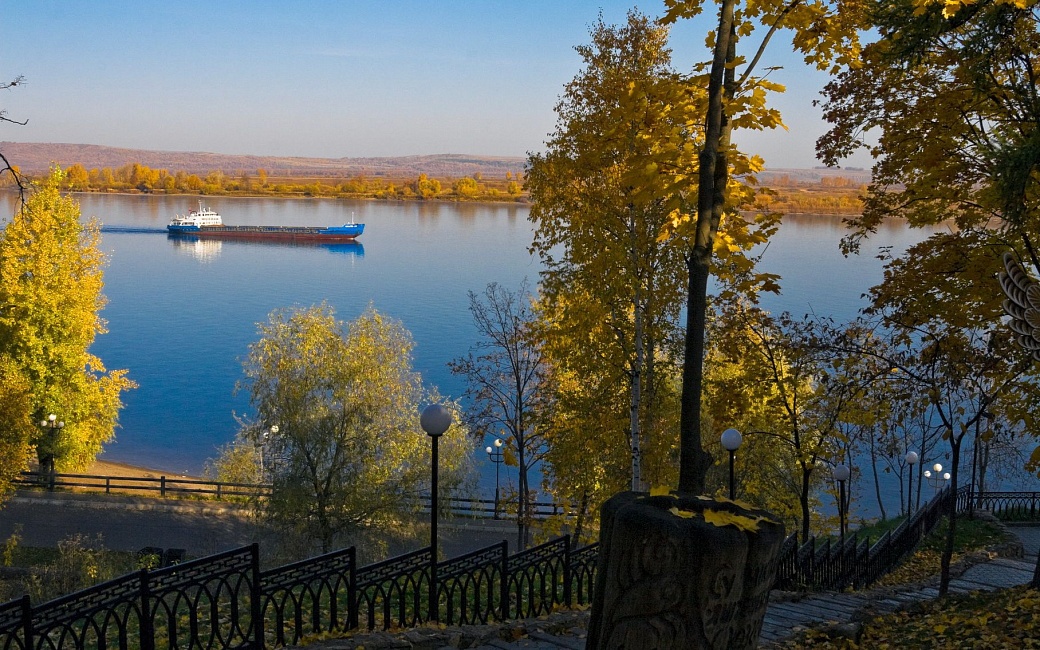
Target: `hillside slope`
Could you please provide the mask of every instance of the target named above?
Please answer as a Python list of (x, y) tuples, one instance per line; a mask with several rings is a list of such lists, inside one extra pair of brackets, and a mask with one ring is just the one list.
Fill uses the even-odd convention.
[(369, 158), (339, 158), (335, 159), (222, 154), (205, 152), (179, 152), (126, 149), (96, 145), (78, 144), (0, 142), (0, 149), (10, 162), (29, 174), (43, 173), (54, 163), (67, 167), (77, 163), (87, 168), (117, 168), (130, 163), (139, 163), (151, 168), (200, 174), (220, 170), (229, 175), (253, 173), (262, 168), (272, 175), (345, 178), (360, 175), (399, 178), (417, 176), (420, 172), (439, 178), (458, 178), (479, 173), (488, 178), (504, 178), (507, 172), (521, 173), (526, 159), (519, 157), (499, 157), (456, 154)]

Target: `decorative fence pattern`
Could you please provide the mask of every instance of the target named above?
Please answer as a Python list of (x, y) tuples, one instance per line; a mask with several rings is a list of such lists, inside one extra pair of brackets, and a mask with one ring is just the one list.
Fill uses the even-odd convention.
[(978, 495), (975, 505), (975, 509), (983, 509), (991, 511), (999, 519), (1010, 521), (1036, 521), (1040, 516), (1040, 492), (986, 492)]
[(435, 618), (445, 623), (484, 623), (516, 616), (532, 616), (551, 611), (554, 607), (589, 603), (595, 574), (596, 546), (572, 551), (566, 537), (509, 557), (506, 541), (437, 565), (437, 601), (433, 610), (429, 604), (430, 550), (425, 549), (358, 569), (353, 547), (263, 572), (259, 571), (259, 546), (254, 545), (154, 571), (145, 570), (33, 607), (27, 596), (0, 606), (0, 650), (113, 650), (276, 648), (299, 643), (306, 635), (323, 632), (417, 626)]
[[(468, 624), (540, 616), (559, 606), (591, 603), (598, 558), (598, 544), (572, 550), (567, 536), (510, 556), (506, 541), (437, 565), (436, 600), (430, 604), (431, 556), (428, 548), (365, 567), (357, 567), (353, 547), (261, 572), (257, 544), (157, 570), (144, 570), (34, 607), (27, 596), (0, 606), (0, 650), (118, 650), (274, 648), (297, 644), (307, 635), (324, 632), (416, 626), (434, 619), (447, 624)], [(911, 517), (872, 545), (854, 535), (842, 543), (817, 545), (814, 537), (799, 546), (796, 533), (782, 545), (775, 588), (807, 590), (867, 587), (898, 564), (932, 530), (955, 499), (961, 512), (971, 503), (999, 511), (1040, 513), (1040, 493), (986, 493), (973, 498), (967, 487), (952, 493), (948, 488)]]

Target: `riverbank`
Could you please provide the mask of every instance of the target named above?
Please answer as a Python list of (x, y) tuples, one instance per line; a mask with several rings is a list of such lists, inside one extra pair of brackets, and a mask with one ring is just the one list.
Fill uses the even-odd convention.
[(80, 473), (98, 476), (105, 476), (125, 478), (158, 478), (162, 477), (195, 480), (202, 480), (201, 476), (171, 472), (147, 468), (120, 462), (107, 461), (98, 459), (94, 461), (88, 468)]

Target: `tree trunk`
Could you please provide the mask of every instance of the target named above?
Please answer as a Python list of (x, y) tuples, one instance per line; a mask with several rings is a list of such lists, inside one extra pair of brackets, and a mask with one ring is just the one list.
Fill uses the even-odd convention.
[(951, 465), (951, 479), (949, 488), (952, 493), (947, 513), (948, 519), (948, 530), (944, 548), (941, 559), (941, 568), (939, 592), (939, 597), (945, 596), (948, 592), (950, 580), (950, 566), (954, 547), (957, 517), (957, 503), (956, 494), (958, 482), (958, 474), (960, 451), (963, 435), (955, 437), (951, 431)]
[(687, 257), (689, 279), (687, 303), (687, 323), (681, 404), (680, 434), (681, 438), (679, 492), (689, 494), (703, 493), (707, 471), (713, 459), (703, 448), (701, 438), (701, 401), (707, 301), (707, 288), (715, 235), (718, 229), (725, 198), (725, 181), (728, 176), (728, 164), (725, 153), (731, 127), (723, 111), (723, 100), (732, 75), (732, 62), (735, 57), (735, 42), (733, 17), (735, 0), (722, 0), (720, 16), (708, 88), (708, 109), (705, 124), (705, 143), (700, 155), (696, 233), (694, 245)]
[(803, 466), (802, 473), (801, 490), (799, 496), (802, 517), (801, 526), (802, 540), (808, 540), (810, 533), (810, 508), (809, 504), (810, 488), (811, 470), (806, 470)]
[[(872, 435), (870, 441), (871, 451), (871, 464), (876, 497), (879, 508), (882, 522), (888, 519), (887, 517), (881, 493), (878, 468), (877, 469), (878, 462), (876, 448), (876, 443)], [(900, 493), (902, 493), (902, 482), (900, 479)]]
[(636, 287), (634, 301), (635, 332), (634, 336), (635, 358), (631, 373), (630, 422), (632, 468), (631, 489), (635, 492), (643, 491), (641, 466), (640, 425), (640, 404), (642, 397), (642, 373), (644, 360), (643, 319), (642, 308), (639, 297), (641, 292)]

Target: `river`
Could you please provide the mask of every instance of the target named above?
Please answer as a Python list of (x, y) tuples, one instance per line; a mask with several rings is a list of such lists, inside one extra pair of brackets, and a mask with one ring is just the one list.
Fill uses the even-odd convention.
[[(204, 201), (232, 224), (330, 225), (356, 221), (366, 223), (365, 235), (354, 245), (293, 246), (251, 242), (186, 242), (168, 237), (163, 230), (170, 218), (197, 206), (197, 197), (78, 194), (84, 216), (97, 216), (104, 225), (102, 247), (110, 257), (105, 276), (107, 333), (98, 338), (93, 349), (109, 369), (126, 368), (140, 387), (126, 394), (115, 441), (105, 448), (102, 458), (178, 473), (197, 473), (237, 431), (236, 416), (251, 415), (247, 395), (234, 390), (249, 343), (256, 339), (256, 328), (274, 308), (328, 302), (342, 319), (353, 319), (369, 305), (403, 322), (415, 337), (415, 368), (444, 394), (458, 397), (465, 387), (447, 371), (446, 362), (468, 353), (477, 336), (468, 311), (468, 291), (480, 292), (491, 281), (513, 289), (526, 277), (534, 285), (541, 265), (527, 252), (533, 235), (527, 208), (521, 205), (208, 197)], [(844, 230), (839, 217), (791, 215), (764, 252), (761, 269), (782, 274), (783, 294), (762, 300), (768, 309), (851, 318), (863, 303), (860, 296), (881, 277), (881, 264), (874, 256), (880, 246), (891, 246), (897, 253), (923, 236), (896, 223), (884, 227), (859, 257), (843, 258), (837, 247)], [(0, 192), (0, 207), (5, 215), (14, 214), (16, 195)], [(483, 462), (482, 476), (494, 476), (491, 463)]]

